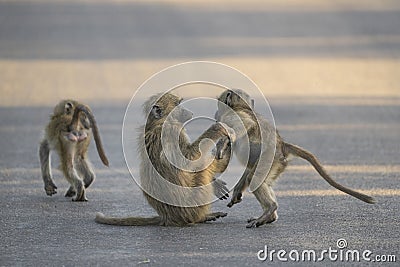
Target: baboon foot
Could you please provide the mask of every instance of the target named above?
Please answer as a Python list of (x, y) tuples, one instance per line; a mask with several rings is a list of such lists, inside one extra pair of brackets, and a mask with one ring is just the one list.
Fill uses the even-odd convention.
[(72, 199), (72, 201), (77, 202), (84, 202), (89, 200), (86, 198), (85, 189), (83, 185), (84, 184), (79, 184), (76, 189), (76, 197)]
[(227, 213), (221, 212), (217, 212), (213, 213), (207, 214), (205, 220), (202, 222), (213, 221), (214, 221), (219, 218), (226, 217), (227, 215)]
[(52, 196), (52, 195), (57, 193), (56, 188), (57, 190), (57, 186), (51, 181), (47, 183), (46, 184), (44, 188), (46, 192), (46, 193), (48, 196)]
[(276, 211), (275, 211), (271, 214), (264, 214), (258, 218), (251, 218), (247, 221), (248, 223), (249, 224), (245, 227), (247, 228), (251, 228), (258, 227), (265, 224), (274, 222), (275, 221), (278, 219), (278, 216)]
[(89, 200), (85, 197), (83, 198), (78, 199), (74, 198), (71, 200), (74, 202), (86, 202)]
[(76, 192), (74, 188), (71, 186), (67, 191), (65, 195), (65, 197), (71, 197), (75, 196)]
[(231, 207), (235, 204), (240, 203), (242, 200), (242, 193), (234, 193), (231, 200), (228, 204), (227, 206), (230, 208)]

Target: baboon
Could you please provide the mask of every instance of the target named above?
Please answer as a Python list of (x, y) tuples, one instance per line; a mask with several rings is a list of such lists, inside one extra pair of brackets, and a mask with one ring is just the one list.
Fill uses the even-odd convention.
[[(194, 142), (190, 143), (189, 138), (183, 127), (184, 123), (192, 118), (192, 113), (179, 105), (183, 99), (171, 93), (152, 95), (143, 106), (144, 114), (148, 117), (143, 131), (139, 135), (139, 152), (141, 160), (140, 169), (141, 188), (146, 199), (152, 208), (157, 212), (158, 216), (148, 218), (138, 217), (128, 217), (122, 218), (106, 217), (101, 213), (96, 213), (96, 222), (104, 224), (132, 226), (158, 225), (163, 226), (184, 226), (214, 220), (227, 214), (221, 212), (209, 213), (210, 205), (208, 204), (213, 190), (209, 185), (214, 178), (215, 174), (224, 171), (229, 162), (230, 154), (230, 148), (221, 154), (228, 156), (220, 160), (215, 158), (205, 169), (197, 170), (186, 170), (174, 165), (167, 157), (167, 153), (176, 158), (179, 151), (187, 160), (194, 161), (202, 157), (201, 151), (211, 151), (216, 142), (224, 138), (233, 138), (233, 130), (220, 123), (216, 123), (211, 126)], [(176, 143), (169, 141), (162, 141), (163, 127), (169, 137), (176, 139)], [(201, 142), (205, 139), (211, 139), (215, 143), (206, 145)], [(158, 199), (154, 196), (162, 194), (164, 199)], [(170, 188), (168, 183), (178, 188)], [(199, 203), (193, 206), (188, 203)], [(195, 191), (199, 188), (203, 190)], [(181, 192), (179, 188), (183, 188)], [(187, 193), (186, 189), (190, 189)]]
[[(278, 218), (277, 211), (278, 206), (274, 192), (272, 188), (273, 183), (285, 169), (289, 162), (294, 157), (299, 157), (308, 161), (315, 169), (329, 184), (337, 189), (368, 203), (375, 203), (375, 199), (371, 197), (348, 188), (334, 181), (328, 174), (318, 160), (313, 154), (298, 146), (283, 141), (279, 134), (271, 124), (259, 114), (254, 112), (254, 102), (247, 93), (239, 89), (224, 91), (218, 98), (218, 110), (215, 116), (217, 121), (223, 122), (235, 130), (236, 136), (236, 140), (233, 146), (233, 150), (242, 164), (246, 166), (245, 171), (239, 181), (234, 188), (233, 194), (228, 207), (240, 202), (242, 198), (242, 194), (245, 189), (257, 175), (260, 181), (256, 184), (260, 186), (253, 192), (265, 212), (257, 219), (253, 218), (248, 220), (247, 228), (257, 227), (274, 221)], [(244, 157), (245, 153), (240, 153), (247, 149), (247, 144), (244, 139), (246, 135), (248, 137), (250, 149), (248, 157)], [(271, 167), (264, 162), (272, 162)], [(263, 140), (263, 148), (261, 148), (261, 140)], [(241, 123), (245, 126), (240, 128)]]
[(107, 166), (109, 164), (102, 145), (96, 121), (89, 107), (73, 100), (62, 100), (55, 107), (49, 122), (45, 129), (44, 137), (40, 144), (39, 152), (39, 156), (44, 187), (47, 195), (51, 196), (57, 193), (57, 188), (52, 179), (50, 157), (51, 150), (55, 150), (59, 155), (61, 166), (61, 170), (70, 184), (70, 186), (64, 197), (76, 197), (71, 200), (76, 201), (87, 201), (85, 189), (89, 187), (96, 177), (89, 161), (87, 153), (91, 137), (91, 128), (99, 155), (103, 163)]

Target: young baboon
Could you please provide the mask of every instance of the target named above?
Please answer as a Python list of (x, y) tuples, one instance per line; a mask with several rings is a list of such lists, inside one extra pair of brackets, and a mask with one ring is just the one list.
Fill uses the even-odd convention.
[(48, 124), (45, 129), (45, 134), (39, 149), (39, 154), (42, 176), (44, 183), (46, 194), (50, 196), (57, 193), (57, 188), (52, 179), (50, 159), (50, 151), (55, 150), (59, 155), (61, 166), (61, 170), (71, 186), (65, 194), (66, 197), (72, 197), (76, 195), (73, 201), (87, 201), (85, 191), (96, 178), (88, 158), (87, 152), (91, 137), (91, 128), (99, 155), (103, 163), (108, 167), (108, 160), (104, 152), (96, 122), (94, 117), (89, 107), (73, 100), (63, 100), (57, 104)]
[[(214, 178), (215, 174), (224, 171), (229, 162), (230, 154), (230, 147), (225, 151), (221, 160), (214, 158), (209, 165), (202, 169), (183, 169), (171, 161), (167, 154), (175, 160), (181, 151), (184, 158), (192, 162), (202, 158), (201, 152), (212, 151), (214, 145), (210, 142), (206, 143), (201, 142), (206, 139), (211, 139), (214, 143), (233, 134), (233, 130), (220, 123), (214, 124), (195, 141), (190, 143), (189, 138), (183, 127), (184, 123), (192, 118), (192, 113), (178, 105), (183, 99), (171, 93), (166, 93), (162, 95), (156, 95), (147, 100), (143, 107), (144, 114), (148, 117), (143, 131), (139, 135), (139, 151), (141, 160), (140, 169), (141, 188), (148, 203), (154, 208), (159, 215), (151, 218), (135, 217), (118, 218), (112, 217), (106, 217), (101, 213), (97, 213), (96, 222), (106, 224), (136, 226), (152, 225), (171, 226), (184, 226), (196, 223), (200, 223), (226, 216), (224, 212), (209, 213), (210, 205), (204, 203), (209, 203), (214, 189), (209, 185)], [(163, 130), (167, 132), (167, 138), (172, 138), (176, 143), (170, 140), (162, 141)], [(179, 159), (177, 163), (181, 163), (183, 159)], [(189, 205), (195, 203), (197, 205)]]
[[(236, 140), (233, 145), (233, 149), (239, 160), (244, 165), (246, 165), (246, 169), (236, 186), (235, 186), (231, 201), (228, 205), (228, 208), (241, 201), (243, 191), (252, 181), (257, 176), (257, 182), (258, 188), (253, 192), (265, 212), (257, 219), (249, 219), (247, 228), (256, 227), (264, 224), (273, 222), (278, 218), (277, 211), (278, 206), (274, 192), (272, 188), (273, 183), (285, 169), (292, 157), (299, 157), (307, 160), (324, 179), (332, 186), (367, 203), (375, 203), (375, 199), (371, 197), (348, 188), (335, 182), (328, 174), (318, 160), (313, 154), (298, 146), (283, 141), (278, 132), (261, 115), (254, 112), (254, 102), (247, 93), (239, 89), (233, 90), (225, 90), (218, 98), (218, 110), (216, 114), (217, 121), (221, 121), (234, 129), (236, 134)], [(247, 153), (242, 153), (248, 146), (250, 149), (248, 157), (244, 156)], [(248, 136), (249, 146), (245, 140)], [(271, 166), (265, 162), (272, 162)]]

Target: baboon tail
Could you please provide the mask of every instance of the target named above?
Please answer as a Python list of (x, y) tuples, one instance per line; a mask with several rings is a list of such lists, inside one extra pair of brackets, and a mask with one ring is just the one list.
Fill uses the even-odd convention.
[(105, 217), (103, 213), (97, 212), (96, 215), (95, 221), (98, 223), (103, 224), (113, 225), (124, 226), (139, 226), (156, 225), (160, 225), (161, 223), (161, 217), (158, 216), (146, 218), (138, 217), (126, 217), (122, 218), (112, 217)]
[(367, 203), (373, 204), (377, 201), (372, 197), (353, 190), (342, 185), (333, 180), (325, 170), (317, 158), (313, 154), (302, 148), (298, 146), (288, 143), (284, 143), (284, 150), (288, 153), (298, 157), (300, 157), (308, 161), (323, 178), (332, 186), (341, 191), (359, 199)]
[(79, 118), (79, 114), (80, 112), (84, 112), (87, 116), (90, 122), (95, 142), (98, 153), (104, 165), (109, 166), (109, 162), (105, 154), (100, 135), (95, 118), (90, 109), (88, 106), (80, 104), (75, 107), (75, 111), (73, 115), (73, 118), (71, 122), (71, 127), (72, 127), (78, 122)]

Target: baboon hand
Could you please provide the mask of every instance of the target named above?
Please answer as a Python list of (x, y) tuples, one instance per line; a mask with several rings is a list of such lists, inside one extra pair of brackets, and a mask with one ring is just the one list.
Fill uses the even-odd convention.
[(217, 159), (221, 159), (224, 157), (225, 153), (225, 151), (231, 147), (231, 142), (229, 138), (227, 137), (222, 137), (217, 143), (215, 149), (215, 155)]
[(235, 142), (236, 140), (236, 134), (234, 130), (235, 129), (233, 129), (226, 124), (222, 122), (217, 122), (217, 124), (218, 124), (222, 127), (224, 132), (226, 132), (226, 133), (228, 136), (231, 142)]
[(228, 199), (229, 197), (229, 191), (227, 187), (226, 186), (226, 182), (222, 181), (224, 180), (216, 179), (214, 177), (213, 181), (214, 183), (213, 182), (214, 195), (218, 197), (221, 200)]
[(240, 193), (234, 193), (234, 195), (233, 195), (231, 200), (228, 204), (227, 206), (230, 208), (231, 207), (235, 204), (240, 203), (242, 200), (242, 193), (238, 192)]
[(57, 187), (52, 181), (48, 181), (50, 182), (47, 182), (44, 188), (46, 192), (46, 193), (48, 196), (52, 196), (52, 195), (57, 193), (57, 190), (56, 192)]

